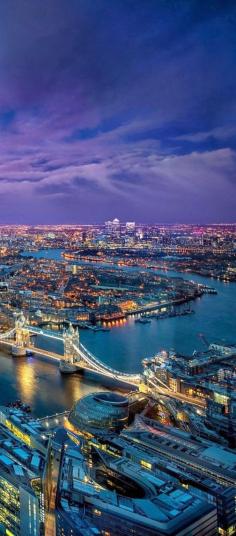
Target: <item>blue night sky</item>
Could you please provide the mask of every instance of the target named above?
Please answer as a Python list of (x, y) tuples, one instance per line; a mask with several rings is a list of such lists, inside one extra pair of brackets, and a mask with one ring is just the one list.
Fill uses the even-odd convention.
[(236, 104), (236, 1), (222, 0), (4, 0), (0, 7), (0, 223), (78, 223), (101, 222), (112, 217), (143, 222), (235, 222)]

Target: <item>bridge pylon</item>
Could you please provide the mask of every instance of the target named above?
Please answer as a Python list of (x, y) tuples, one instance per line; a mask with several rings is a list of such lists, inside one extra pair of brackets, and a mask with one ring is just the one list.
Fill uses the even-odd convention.
[(26, 354), (26, 349), (30, 342), (30, 332), (28, 328), (26, 323), (26, 319), (22, 311), (20, 314), (16, 317), (15, 324), (15, 345), (12, 346), (12, 354), (16, 356), (22, 356)]
[(75, 364), (77, 360), (77, 354), (75, 348), (76, 345), (79, 345), (79, 333), (77, 329), (73, 328), (72, 324), (70, 323), (69, 327), (65, 330), (63, 334), (64, 350), (64, 358), (60, 360), (60, 371), (64, 373), (76, 372), (77, 368)]

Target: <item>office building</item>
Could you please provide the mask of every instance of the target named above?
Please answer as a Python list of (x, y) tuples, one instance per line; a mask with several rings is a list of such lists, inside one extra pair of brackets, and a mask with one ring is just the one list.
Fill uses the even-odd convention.
[(66, 437), (63, 431), (56, 433), (52, 441), (49, 459), (58, 458), (55, 462), (57, 468), (55, 472), (57, 483), (56, 491), (53, 483), (52, 488), (55, 499), (54, 507), (56, 532), (57, 536), (103, 535), (110, 536), (127, 536), (135, 534), (137, 536), (188, 536), (215, 536), (217, 528), (216, 510), (215, 506), (195, 496), (182, 488), (172, 479), (159, 472), (158, 476), (151, 471), (130, 460), (125, 456), (118, 456), (109, 444), (104, 441), (102, 449), (93, 437), (88, 440), (69, 431)]
[(68, 419), (70, 423), (80, 430), (91, 432), (92, 431), (119, 431), (128, 423), (129, 403), (127, 398), (116, 393), (109, 392), (93, 393), (86, 396), (76, 402), (69, 415)]

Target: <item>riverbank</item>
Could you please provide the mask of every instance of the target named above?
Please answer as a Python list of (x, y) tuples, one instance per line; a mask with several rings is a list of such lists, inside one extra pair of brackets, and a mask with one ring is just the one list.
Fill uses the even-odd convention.
[[(80, 331), (81, 342), (94, 354), (100, 359), (114, 368), (126, 372), (140, 372), (142, 368), (141, 362), (143, 358), (152, 356), (161, 349), (174, 349), (181, 353), (191, 354), (195, 349), (204, 348), (202, 341), (198, 334), (203, 333), (209, 343), (218, 340), (230, 343), (236, 341), (236, 319), (234, 314), (236, 299), (236, 283), (226, 283), (216, 280), (213, 284), (219, 294), (215, 295), (208, 294), (192, 303), (195, 314), (177, 318), (168, 318), (160, 322), (153, 318), (150, 323), (145, 324), (135, 323), (134, 318), (130, 317), (123, 323), (118, 323), (108, 332), (85, 330)], [(15, 359), (0, 350), (0, 405), (19, 399), (32, 406), (32, 410), (37, 416), (46, 415), (69, 409), (78, 398), (92, 391), (104, 390), (104, 386), (101, 381), (93, 382), (87, 377), (76, 374), (64, 377), (60, 374), (57, 364), (32, 357)], [(43, 348), (62, 353), (62, 348), (59, 341), (45, 341), (39, 335), (37, 344)], [(207, 286), (209, 285), (209, 279), (190, 273), (184, 273), (185, 278)], [(169, 271), (171, 277), (183, 277), (181, 272)]]
[(63, 249), (44, 249), (42, 250), (21, 252), (21, 256), (25, 257), (29, 257), (51, 259), (59, 261), (70, 261), (77, 265), (96, 267), (100, 264), (102, 267), (106, 267), (118, 269), (137, 270), (148, 271), (153, 270), (154, 272), (163, 273), (163, 275), (167, 275), (172, 272), (179, 273), (181, 277), (185, 278), (186, 274), (190, 274), (199, 276), (207, 280), (213, 279), (215, 281), (232, 282), (236, 282), (236, 272), (232, 271), (223, 275), (214, 273), (214, 270), (204, 270), (200, 269), (198, 270), (193, 267), (191, 269), (181, 268), (181, 262), (177, 266), (170, 262), (166, 262), (163, 258), (163, 262), (147, 265), (142, 263), (142, 259), (140, 259), (141, 264), (134, 263), (132, 264), (126, 264), (119, 259), (117, 261), (113, 258), (104, 260), (85, 257), (79, 257), (69, 253), (68, 253)]
[[(236, 321), (234, 311), (236, 296), (236, 284), (227, 284), (217, 281), (215, 285), (218, 295), (207, 294), (191, 303), (191, 307), (196, 314), (173, 318), (167, 318), (158, 323), (155, 318), (148, 324), (135, 323), (135, 317), (130, 317), (123, 323), (118, 322), (114, 324), (111, 330), (107, 332), (86, 330), (81, 330), (80, 335), (82, 343), (101, 360), (115, 368), (125, 372), (141, 372), (141, 360), (145, 357), (149, 357), (164, 348), (173, 349), (181, 353), (186, 353), (191, 355), (194, 349), (204, 348), (202, 341), (198, 335), (202, 333), (210, 343), (218, 339), (225, 342), (234, 342), (234, 334), (236, 334)], [(205, 285), (209, 284), (207, 279), (191, 274), (186, 274), (186, 278), (191, 280), (194, 278), (196, 282)], [(171, 272), (172, 277), (180, 277), (179, 272)], [(42, 339), (41, 344), (46, 344)]]

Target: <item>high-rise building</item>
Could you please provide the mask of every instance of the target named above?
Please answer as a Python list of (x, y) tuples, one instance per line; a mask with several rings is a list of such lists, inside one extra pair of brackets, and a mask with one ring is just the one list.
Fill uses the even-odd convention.
[(126, 235), (127, 234), (131, 236), (133, 236), (134, 235), (136, 226), (135, 227), (135, 222), (127, 222), (125, 227), (126, 231)]
[[(42, 489), (42, 482), (41, 478), (44, 461), (43, 456), (40, 452), (23, 443), (19, 438), (19, 434), (20, 428), (16, 427), (17, 435), (14, 435), (14, 428), (11, 433), (8, 428), (1, 424), (0, 460), (0, 523), (3, 526), (1, 534), (8, 536), (39, 536), (44, 534), (44, 503)], [(19, 415), (15, 414), (15, 422), (20, 421), (20, 410)]]
[(114, 238), (119, 238), (120, 236), (121, 231), (121, 227), (119, 219), (116, 218), (111, 221), (109, 221), (105, 222), (105, 230), (106, 234)]
[[(21, 466), (11, 463), (10, 458), (5, 455), (0, 458), (0, 522), (3, 524), (6, 536), (37, 536), (41, 534), (40, 519), (39, 497), (34, 487), (34, 481), (26, 477), (25, 472)], [(5, 465), (5, 470), (2, 466)]]

